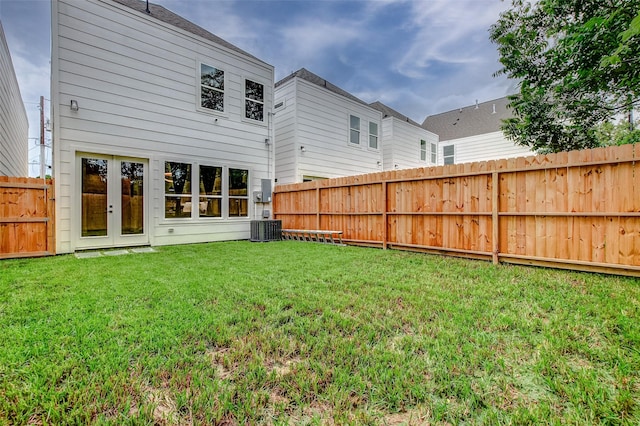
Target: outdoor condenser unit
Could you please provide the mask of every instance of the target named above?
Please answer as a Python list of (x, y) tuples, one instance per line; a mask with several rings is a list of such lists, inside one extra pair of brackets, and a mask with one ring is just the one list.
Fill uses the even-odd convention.
[(281, 239), (282, 221), (280, 220), (251, 220), (251, 241), (256, 242), (276, 241)]

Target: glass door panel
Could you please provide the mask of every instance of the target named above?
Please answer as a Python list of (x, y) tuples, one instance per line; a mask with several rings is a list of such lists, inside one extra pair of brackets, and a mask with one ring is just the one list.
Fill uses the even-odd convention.
[(144, 164), (142, 163), (127, 161), (121, 161), (121, 234), (125, 235), (144, 234)]
[(82, 198), (81, 202), (82, 208), (81, 231), (82, 237), (96, 237), (107, 236), (108, 230), (108, 199), (107, 195), (108, 179), (108, 160), (95, 158), (82, 158)]

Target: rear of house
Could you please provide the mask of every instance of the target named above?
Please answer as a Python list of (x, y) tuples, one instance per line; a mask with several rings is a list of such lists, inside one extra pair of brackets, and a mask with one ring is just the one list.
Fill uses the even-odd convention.
[(382, 170), (381, 113), (361, 100), (313, 73), (303, 68), (276, 83), (275, 102), (276, 180), (278, 184), (294, 183), (325, 178), (331, 178), (376, 172)]
[(508, 109), (508, 99), (504, 97), (498, 99), (461, 108), (427, 117), (422, 124), (423, 128), (439, 136), (438, 164), (454, 164), (516, 157), (534, 154), (530, 149), (517, 145), (512, 141), (506, 138), (501, 130), (502, 120), (511, 117), (511, 113)]
[(383, 113), (382, 126), (383, 170), (389, 170), (435, 166), (437, 162), (437, 156), (438, 136), (422, 127), (415, 121), (379, 101), (369, 105)]
[(0, 176), (13, 176), (24, 177), (28, 176), (28, 121), (26, 112), (20, 92), (13, 65), (1, 21), (0, 24), (0, 145)]
[(52, 0), (52, 109), (56, 187), (57, 253), (64, 253), (76, 250), (123, 246), (175, 244), (250, 238), (250, 220), (261, 216), (270, 204), (255, 202), (251, 195), (274, 177), (271, 112), (273, 104), (273, 67), (162, 7), (136, 0)]

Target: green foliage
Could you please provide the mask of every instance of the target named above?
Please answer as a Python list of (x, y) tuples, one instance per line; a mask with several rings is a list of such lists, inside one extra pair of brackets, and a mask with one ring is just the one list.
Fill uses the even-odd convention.
[(510, 98), (515, 117), (505, 122), (503, 129), (506, 135), (518, 143), (541, 152), (554, 152), (599, 146), (596, 128), (621, 111), (628, 109), (640, 95), (640, 67), (637, 62), (640, 55), (640, 14), (640, 0), (541, 0), (533, 3), (525, 0), (512, 0), (512, 8), (503, 13), (490, 30), (491, 40), (497, 44), (503, 68), (497, 72), (519, 81), (520, 92)]
[(600, 124), (596, 129), (596, 136), (601, 146), (622, 145), (636, 143), (640, 142), (640, 129), (630, 130), (628, 120), (622, 120), (615, 124), (609, 121)]
[(274, 424), (467, 424), (471, 425), (526, 424), (640, 424), (640, 283), (639, 279), (504, 265), (396, 251), (287, 241), (263, 243), (241, 241), (156, 248), (156, 253), (81, 259), (70, 256), (0, 261), (0, 425), (9, 424)]

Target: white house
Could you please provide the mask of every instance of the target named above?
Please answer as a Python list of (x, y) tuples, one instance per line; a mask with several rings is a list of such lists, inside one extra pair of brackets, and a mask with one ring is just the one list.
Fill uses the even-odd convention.
[(269, 210), (268, 193), (258, 201), (258, 193), (272, 181), (274, 171), (272, 123), (274, 68), (270, 65), (160, 6), (137, 0), (52, 0), (52, 105), (54, 160), (54, 175), (56, 179), (56, 242), (58, 254), (77, 250), (122, 246), (174, 244), (250, 238), (250, 219), (262, 217), (264, 210)]
[(508, 99), (504, 97), (498, 99), (465, 107), (426, 117), (422, 125), (423, 128), (438, 135), (439, 141), (438, 164), (451, 164), (509, 158), (530, 155), (534, 154), (530, 149), (517, 145), (512, 141), (507, 139), (501, 130), (502, 120), (512, 116), (507, 107)]
[(276, 83), (275, 88), (275, 137), (276, 151), (275, 158), (276, 180), (278, 184), (294, 183), (323, 178), (330, 178), (376, 172), (382, 170), (382, 151), (381, 136), (382, 113), (361, 100), (309, 71), (303, 68)]
[(438, 135), (424, 129), (415, 121), (384, 104), (380, 102), (374, 102), (369, 105), (383, 113), (382, 128), (383, 170), (414, 168), (432, 166), (437, 164)]
[(0, 176), (15, 176), (24, 177), (28, 176), (28, 121), (26, 112), (20, 92), (13, 65), (1, 21), (0, 24), (0, 143)]

